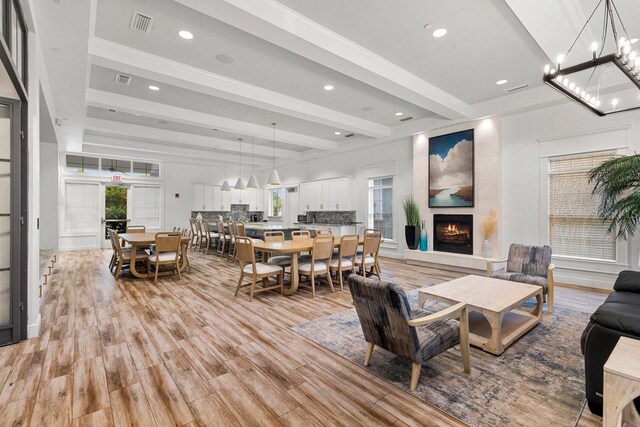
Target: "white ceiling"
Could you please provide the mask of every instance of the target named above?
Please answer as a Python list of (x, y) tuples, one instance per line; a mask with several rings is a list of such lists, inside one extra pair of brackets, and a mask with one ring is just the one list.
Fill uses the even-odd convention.
[[(542, 86), (542, 66), (567, 48), (598, 0), (404, 0), (398, 3), (387, 0), (242, 0), (37, 0), (35, 13), (53, 98), (50, 108), (63, 123), (57, 131), (62, 149), (76, 151), (120, 151), (132, 156), (183, 160), (219, 163), (226, 149), (232, 162), (239, 162), (240, 138), (245, 156), (253, 139), (258, 163), (267, 164), (272, 157), (272, 122), (276, 122), (277, 157), (293, 159), (356, 144), (365, 144), (401, 138), (417, 132), (495, 114), (503, 114), (565, 101), (552, 90)], [(640, 1), (617, 0), (630, 33), (640, 34)], [(154, 22), (148, 35), (128, 28), (134, 10), (153, 16)], [(129, 86), (114, 83), (117, 72), (133, 77)], [(185, 40), (176, 35), (180, 29), (194, 33), (194, 40)], [(447, 36), (438, 39), (431, 36), (436, 28), (447, 28)], [(505, 90), (525, 84), (529, 87), (512, 94)], [(588, 38), (598, 33), (597, 26), (587, 29)], [(232, 63), (220, 62), (219, 55), (232, 57)], [(336, 87), (333, 91), (322, 90), (327, 83)], [(504, 86), (495, 85), (501, 78), (509, 81)], [(159, 91), (148, 90), (150, 84), (160, 87)]]

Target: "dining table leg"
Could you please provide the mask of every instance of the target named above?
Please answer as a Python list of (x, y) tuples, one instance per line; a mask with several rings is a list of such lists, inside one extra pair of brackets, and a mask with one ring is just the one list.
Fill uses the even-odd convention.
[(138, 247), (137, 243), (131, 243), (132, 247), (131, 251), (131, 255), (130, 270), (133, 275), (138, 278), (146, 279), (148, 277), (148, 273), (142, 273), (137, 270), (136, 262), (136, 258)]
[(296, 293), (299, 284), (298, 265), (298, 255), (298, 253), (291, 254), (290, 279), (290, 287), (284, 287), (284, 295), (291, 295)]
[(185, 242), (181, 243), (181, 249), (182, 253), (180, 258), (179, 271), (183, 272), (189, 264), (188, 255), (189, 240)]

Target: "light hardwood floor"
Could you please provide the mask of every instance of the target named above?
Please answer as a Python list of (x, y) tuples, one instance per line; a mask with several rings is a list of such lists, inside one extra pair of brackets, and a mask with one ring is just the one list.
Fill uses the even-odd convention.
[[(182, 279), (164, 277), (156, 286), (150, 281), (123, 279), (116, 281), (106, 268), (111, 254), (105, 251), (61, 252), (46, 293), (40, 337), (0, 349), (0, 425), (82, 426), (87, 425), (263, 425), (306, 426), (335, 425), (397, 425), (458, 426), (464, 424), (380, 379), (360, 367), (320, 347), (291, 331), (291, 326), (350, 308), (349, 292), (332, 294), (324, 284), (317, 287), (318, 297), (311, 300), (310, 290), (304, 286), (296, 295), (287, 298), (274, 292), (258, 295), (251, 304), (244, 288), (238, 298), (233, 298), (239, 268), (212, 255), (191, 255), (192, 272), (183, 274)], [(383, 277), (410, 289), (460, 276), (456, 273), (405, 265), (398, 261), (382, 259)], [(558, 287), (555, 304), (593, 310), (606, 297), (601, 293)], [(586, 411), (580, 419), (579, 426), (596, 426), (602, 421)]]

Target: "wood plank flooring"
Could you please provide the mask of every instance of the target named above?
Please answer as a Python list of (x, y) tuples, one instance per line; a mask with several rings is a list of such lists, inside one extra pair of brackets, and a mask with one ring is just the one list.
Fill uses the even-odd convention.
[[(317, 286), (318, 296), (314, 300), (305, 285), (295, 296), (285, 297), (275, 292), (260, 294), (250, 303), (244, 289), (237, 299), (233, 297), (239, 268), (212, 255), (191, 254), (192, 272), (183, 274), (183, 279), (163, 278), (156, 286), (152, 282), (124, 278), (117, 282), (107, 269), (108, 251), (61, 252), (41, 307), (42, 324), (40, 337), (0, 349), (0, 425), (88, 426), (165, 425), (259, 426), (340, 426), (344, 425), (461, 426), (461, 422), (384, 381), (362, 368), (320, 347), (291, 331), (291, 326), (350, 308), (350, 293), (331, 293), (326, 285)], [(383, 277), (410, 289), (459, 277), (457, 273), (412, 266), (394, 260), (382, 259)], [(606, 294), (561, 287), (556, 290), (556, 305), (593, 310), (602, 302)], [(584, 427), (600, 425), (601, 419), (585, 411), (577, 425)]]

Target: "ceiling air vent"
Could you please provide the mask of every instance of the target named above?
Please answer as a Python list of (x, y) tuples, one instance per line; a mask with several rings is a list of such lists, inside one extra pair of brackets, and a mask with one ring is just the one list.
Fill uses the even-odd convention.
[(404, 118), (403, 118), (398, 121), (403, 122), (404, 122), (414, 119), (413, 117), (406, 117)]
[(119, 84), (125, 85), (129, 85), (131, 81), (131, 77), (123, 74), (117, 73), (115, 77), (115, 82)]
[(134, 30), (146, 33), (150, 33), (152, 25), (154, 18), (148, 15), (142, 13), (138, 11), (134, 11), (131, 19), (130, 28)]
[(506, 90), (507, 93), (512, 93), (526, 88), (530, 86), (528, 83), (527, 83), (507, 89)]
[(346, 135), (345, 134), (345, 138), (349, 138), (354, 136), (357, 134), (353, 133), (351, 133)]

